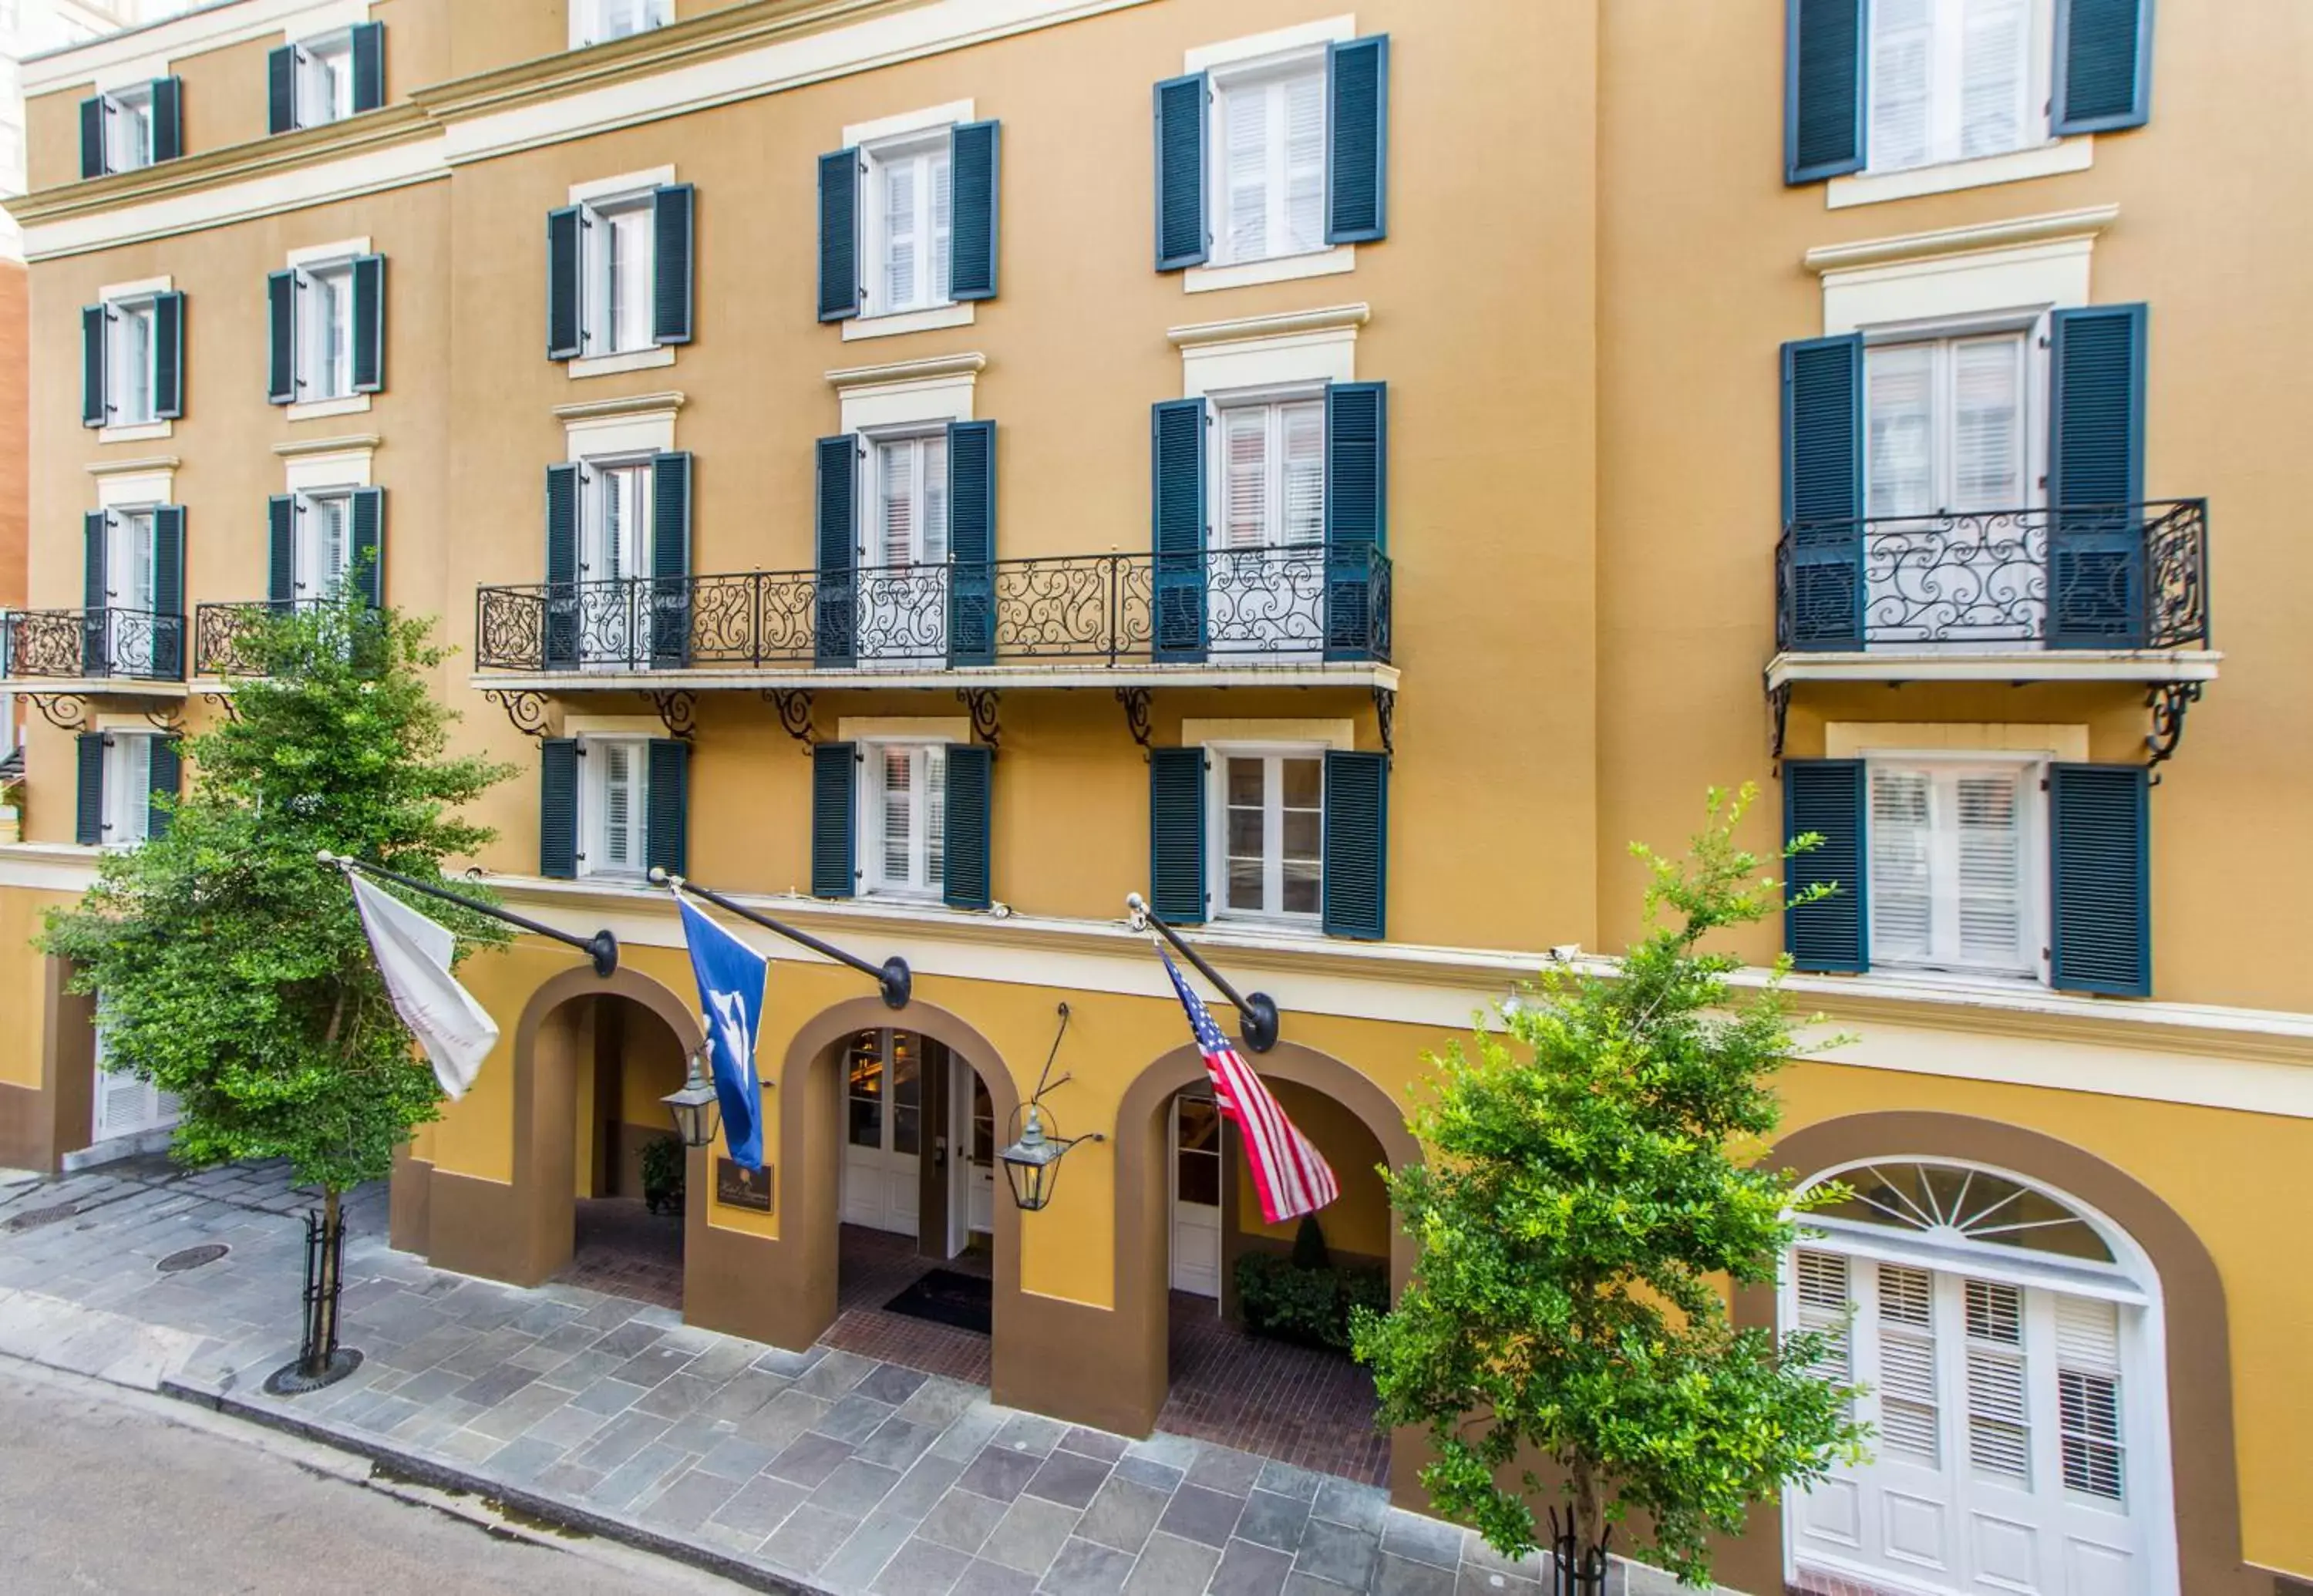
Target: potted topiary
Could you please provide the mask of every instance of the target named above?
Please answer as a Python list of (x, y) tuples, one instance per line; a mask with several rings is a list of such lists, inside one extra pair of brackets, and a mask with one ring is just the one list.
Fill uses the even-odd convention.
[(683, 1210), (686, 1162), (685, 1150), (673, 1136), (657, 1136), (643, 1145), (640, 1160), (645, 1201), (649, 1212), (680, 1215)]

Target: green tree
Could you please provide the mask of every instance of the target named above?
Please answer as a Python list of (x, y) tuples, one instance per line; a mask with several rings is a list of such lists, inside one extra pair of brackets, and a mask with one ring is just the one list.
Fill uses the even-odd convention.
[[(96, 882), (77, 905), (48, 914), (43, 949), (73, 963), (73, 990), (98, 995), (109, 1068), (138, 1074), (180, 1101), (173, 1157), (195, 1168), (241, 1160), (285, 1159), (296, 1182), (321, 1188), (332, 1233), (346, 1189), (389, 1175), (394, 1151), (439, 1112), (439, 1085), (394, 1011), (343, 878), (315, 858), (323, 849), (436, 882), (444, 859), (472, 853), (493, 835), (456, 813), (512, 768), (444, 753), (451, 712), (429, 693), (427, 676), (446, 656), (428, 640), (431, 622), (367, 608), (352, 595), (261, 622), (242, 648), (254, 676), (235, 687), (230, 717), (186, 744), (193, 777), (188, 795), (163, 808), (150, 841), (101, 858)], [(498, 921), (425, 900), (424, 908), (471, 945), (502, 945), (508, 934)]]
[(1538, 1500), (1562, 1497), (1586, 1552), (1618, 1525), (1640, 1537), (1628, 1544), (1693, 1583), (1709, 1579), (1708, 1535), (1739, 1532), (1749, 1505), (1822, 1479), (1835, 1461), (1859, 1456), (1863, 1433), (1851, 1419), (1847, 1392), (1808, 1373), (1832, 1350), (1822, 1336), (1733, 1328), (1722, 1296), (1726, 1284), (1767, 1284), (1799, 1231), (1790, 1215), (1835, 1197), (1796, 1193), (1790, 1175), (1756, 1165), (1779, 1116), (1771, 1076), (1799, 1051), (1779, 989), (1787, 959), (1761, 990), (1737, 997), (1728, 980), (1742, 961), (1701, 947), (1712, 933), (1766, 917), (1781, 888), (1735, 838), (1754, 789), (1737, 794), (1711, 793), (1709, 823), (1683, 860), (1632, 847), (1650, 872), (1644, 933), (1612, 975), (1549, 970), (1528, 997), (1430, 1061), (1429, 1096), (1412, 1119), (1428, 1160), (1388, 1177), (1393, 1204), (1420, 1248), (1413, 1283), (1393, 1312), (1360, 1316), (1354, 1351), (1374, 1371), (1384, 1423), (1423, 1427), (1437, 1455), (1420, 1477), (1435, 1506), (1513, 1557), (1536, 1546)]

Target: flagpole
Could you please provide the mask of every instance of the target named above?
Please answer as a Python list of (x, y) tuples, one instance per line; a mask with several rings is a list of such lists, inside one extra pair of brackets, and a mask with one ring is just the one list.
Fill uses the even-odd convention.
[(1260, 992), (1243, 996), (1146, 903), (1138, 892), (1127, 895), (1126, 902), (1130, 922), (1136, 930), (1152, 930), (1173, 946), (1238, 1010), (1241, 1039), (1256, 1054), (1271, 1051), (1279, 1040), (1281, 1016), (1272, 998)]
[(796, 928), (749, 908), (719, 893), (655, 866), (648, 872), (648, 880), (676, 893), (688, 892), (745, 921), (804, 946), (829, 959), (852, 968), (878, 982), (886, 1006), (894, 1010), (905, 1009), (911, 998), (911, 971), (904, 959), (895, 956), (879, 966)]
[(591, 957), (597, 977), (607, 979), (617, 971), (620, 948), (614, 933), (606, 928), (589, 938), (582, 938), (496, 906), (472, 900), (431, 884), (347, 856), (335, 855), (325, 850), (317, 854), (318, 862), (347, 870), (358, 869), (374, 877), (577, 948)]

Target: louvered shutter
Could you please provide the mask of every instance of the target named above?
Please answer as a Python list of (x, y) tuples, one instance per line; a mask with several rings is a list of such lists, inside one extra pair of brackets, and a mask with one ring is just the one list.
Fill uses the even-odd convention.
[(957, 302), (993, 298), (998, 292), (1000, 124), (991, 119), (959, 125), (951, 133), (950, 295)]
[(1334, 244), (1376, 241), (1386, 236), (1388, 35), (1334, 42), (1328, 52), (1329, 151), (1326, 242)]
[(107, 675), (110, 668), (110, 605), (107, 564), (110, 516), (105, 511), (86, 513), (84, 521), (84, 608), (82, 664), (84, 675), (92, 677)]
[(1785, 76), (1785, 180), (1788, 184), (1807, 183), (1860, 170), (1865, 165), (1865, 0), (1788, 0)]
[(1152, 519), (1154, 551), (1153, 636), (1155, 657), (1161, 660), (1200, 662), (1205, 654), (1208, 622), (1206, 594), (1207, 568), (1206, 403), (1201, 398), (1156, 402), (1152, 411)]
[(850, 666), (856, 658), (856, 582), (858, 442), (856, 435), (843, 434), (820, 439), (816, 445), (815, 502), (817, 570), (815, 662), (822, 666)]
[(948, 530), (951, 566), (948, 628), (951, 665), (993, 665), (995, 653), (996, 427), (990, 419), (951, 423), (948, 433)]
[(158, 736), (150, 740), (147, 840), (157, 840), (166, 836), (173, 821), (176, 799), (180, 796), (182, 775), (181, 749), (177, 738)]
[(1159, 915), (1174, 924), (1199, 924), (1206, 919), (1206, 754), (1200, 747), (1154, 747), (1150, 751), (1150, 903)]
[(860, 293), (859, 207), (859, 155), (856, 148), (846, 148), (820, 156), (818, 171), (819, 223), (818, 319), (823, 322), (847, 319), (858, 314)]
[(1325, 622), (1325, 656), (1328, 659), (1361, 660), (1376, 657), (1375, 553), (1386, 541), (1386, 385), (1378, 382), (1331, 384), (1325, 395), (1324, 524), (1328, 570)]
[(695, 316), (695, 188), (684, 183), (656, 189), (653, 200), (654, 254), (654, 339), (660, 345), (686, 344), (693, 340)]
[(2134, 128), (2148, 122), (2151, 73), (2152, 0), (2057, 0), (2052, 128), (2059, 136)]
[(1873, 957), (1880, 961), (1925, 961), (1935, 953), (1936, 893), (1932, 868), (1935, 795), (1930, 776), (1922, 770), (1880, 767), (1869, 770), (1869, 917)]
[(1969, 1279), (1963, 1284), (1967, 1340), (1965, 1363), (1968, 1463), (1976, 1471), (2020, 1481), (2029, 1477), (2031, 1445), (2027, 1366), (2022, 1349), (2022, 1296), (2018, 1287)]
[(548, 588), (543, 643), (544, 666), (547, 670), (574, 670), (579, 663), (582, 609), (578, 584), (579, 500), (580, 468), (576, 463), (557, 463), (547, 467), (545, 502), (545, 568)]
[(1822, 836), (1821, 845), (1791, 857), (1787, 866), (1787, 896), (1793, 899), (1817, 884), (1836, 885), (1836, 893), (1812, 904), (1787, 905), (1785, 921), (1786, 946), (1799, 969), (1823, 972), (1860, 972), (1869, 967), (1864, 763), (1854, 760), (1788, 760), (1784, 761), (1785, 843), (1811, 833)]
[(356, 114), (375, 110), (385, 105), (385, 24), (373, 22), (356, 24), (352, 30), (352, 110)]
[[(1802, 1248), (1793, 1253), (1793, 1280), (1799, 1328), (1824, 1337), (1825, 1354), (1808, 1365), (1807, 1372), (1816, 1379), (1844, 1389), (1856, 1385), (1851, 1321), (1850, 1264), (1842, 1256)], [(1845, 1406), (1851, 1412), (1851, 1398)]]
[(1930, 1468), (1940, 1466), (1940, 1426), (1936, 1337), (1933, 1321), (1933, 1276), (1927, 1271), (1883, 1264), (1878, 1266), (1878, 1365), (1872, 1383), (1879, 1399), (1878, 1432), (1884, 1451)]
[(276, 614), (286, 613), (294, 607), (296, 589), (295, 563), (295, 533), (297, 505), (293, 494), (269, 497), (268, 514), (268, 599), (269, 610)]
[(2051, 767), (2049, 798), (2051, 841), (2051, 983), (2059, 989), (2127, 996), (2150, 996), (2150, 982), (2148, 773), (2142, 765), (2057, 764)]
[(983, 911), (991, 906), (991, 842), (992, 750), (982, 745), (950, 745), (945, 750), (944, 860), (944, 899), (950, 906)]
[(296, 77), (299, 52), (294, 45), (286, 45), (269, 51), (267, 62), (268, 133), (279, 135), (296, 129)]
[(650, 656), (654, 667), (676, 670), (689, 665), (690, 655), (691, 586), (689, 580), (692, 543), (694, 457), (686, 452), (662, 453), (654, 458), (652, 478)]
[(186, 297), (180, 291), (159, 295), (154, 301), (154, 414), (158, 419), (180, 419), (184, 412), (184, 336)]
[(354, 490), (351, 505), (351, 539), (350, 554), (354, 586), (365, 604), (374, 610), (384, 606), (383, 542), (385, 532), (385, 494), (383, 489), (365, 488)]
[(2110, 1301), (2057, 1295), (2054, 1303), (2062, 1470), (2066, 1489), (2118, 1503), (2126, 1498), (2117, 1308)]
[(1782, 643), (1799, 649), (1857, 649), (1863, 646), (1862, 497), (1863, 493), (1862, 345), (1860, 336), (1790, 341), (1782, 346), (1782, 504), (1787, 542), (1780, 572)]
[(107, 366), (106, 344), (110, 309), (101, 304), (83, 308), (83, 330), (84, 426), (99, 429), (108, 425), (110, 409), (107, 392)]
[(1328, 935), (1377, 940), (1385, 937), (1388, 758), (1382, 754), (1332, 751), (1324, 759), (1323, 927)]
[(298, 274), (294, 270), (282, 270), (268, 275), (268, 395), (269, 403), (285, 406), (295, 402), (298, 394), (295, 365), (295, 297), (298, 288)]
[(654, 738), (648, 741), (645, 869), (661, 869), (672, 876), (684, 875), (687, 866), (688, 772), (690, 744), (676, 738)]
[(163, 506), (154, 511), (153, 531), (154, 542), (154, 613), (152, 618), (152, 667), (156, 679), (181, 680), (184, 670), (185, 612), (184, 569), (186, 512), (182, 506)]
[(814, 768), (812, 860), (812, 894), (822, 898), (850, 898), (857, 892), (856, 821), (857, 747), (851, 743), (817, 744), (813, 749)]
[(540, 816), (540, 874), (549, 878), (574, 879), (577, 872), (577, 743), (575, 738), (557, 737), (541, 739), (541, 789)]
[(111, 112), (106, 97), (99, 93), (79, 102), (79, 119), (81, 150), (81, 177), (84, 181), (106, 175), (108, 171), (107, 123)]
[(181, 78), (171, 75), (153, 80), (150, 88), (152, 159), (155, 163), (180, 159), (183, 154)]
[(582, 356), (584, 348), (581, 278), (584, 218), (583, 207), (570, 207), (550, 211), (547, 225), (548, 278), (548, 358), (564, 362)]
[(1156, 267), (1161, 272), (1202, 264), (1209, 257), (1210, 245), (1207, 197), (1206, 120), (1209, 93), (1207, 75), (1199, 73), (1158, 83), (1154, 89), (1155, 121)]
[(352, 351), (353, 385), (355, 392), (365, 393), (382, 391), (385, 383), (385, 295), (386, 259), (379, 254), (358, 257), (352, 263), (353, 345)]
[(2141, 648), (2146, 631), (2142, 475), (2147, 307), (2140, 304), (2056, 311), (2052, 317), (2048, 644), (2053, 648)]
[(83, 846), (100, 846), (104, 840), (104, 798), (103, 789), (105, 736), (92, 732), (76, 736), (75, 842)]

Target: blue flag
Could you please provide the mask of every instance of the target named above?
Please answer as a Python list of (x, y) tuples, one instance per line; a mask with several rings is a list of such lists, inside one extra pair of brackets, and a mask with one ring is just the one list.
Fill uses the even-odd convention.
[(684, 899), (679, 903), (709, 1041), (712, 1072), (721, 1106), (724, 1133), (733, 1160), (745, 1169), (762, 1168), (762, 1107), (754, 1056), (765, 993), (769, 962)]

